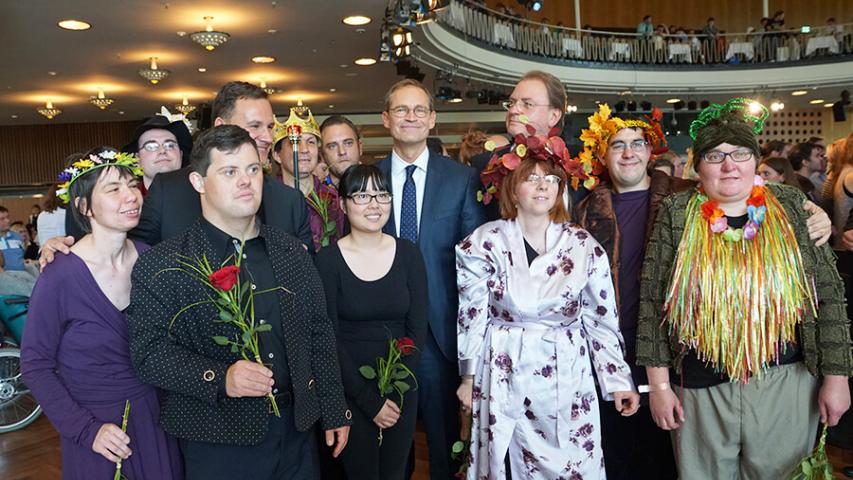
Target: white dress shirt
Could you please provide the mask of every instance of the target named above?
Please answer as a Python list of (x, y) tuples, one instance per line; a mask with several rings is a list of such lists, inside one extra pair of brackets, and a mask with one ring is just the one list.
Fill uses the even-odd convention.
[(425, 145), (423, 150), (411, 164), (402, 159), (396, 152), (392, 150), (391, 159), (391, 183), (393, 194), (393, 212), (397, 237), (400, 233), (400, 225), (403, 190), (406, 179), (406, 167), (415, 164), (416, 168), (413, 174), (413, 179), (416, 189), (416, 211), (417, 215), (418, 235), (420, 232), (420, 224), (429, 156), (429, 150)]

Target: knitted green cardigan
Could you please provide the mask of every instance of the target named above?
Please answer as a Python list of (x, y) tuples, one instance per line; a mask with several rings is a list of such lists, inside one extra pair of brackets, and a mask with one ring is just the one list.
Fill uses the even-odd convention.
[[(835, 255), (827, 244), (817, 248), (808, 235), (806, 224), (808, 214), (802, 207), (805, 197), (798, 189), (784, 185), (768, 184), (768, 188), (784, 208), (793, 225), (807, 278), (814, 283), (818, 313), (817, 318), (808, 311), (803, 317), (800, 329), (801, 347), (807, 369), (814, 375), (840, 375), (849, 376), (853, 374), (853, 356), (851, 352), (850, 324), (846, 314), (843, 283), (836, 270)], [(663, 306), (668, 291), (678, 247), (685, 227), (685, 212), (689, 200), (697, 189), (693, 188), (673, 195), (663, 201), (646, 251), (641, 280), (641, 298), (637, 336), (637, 364), (646, 366), (679, 368), (687, 349), (668, 334), (668, 325), (663, 325)]]

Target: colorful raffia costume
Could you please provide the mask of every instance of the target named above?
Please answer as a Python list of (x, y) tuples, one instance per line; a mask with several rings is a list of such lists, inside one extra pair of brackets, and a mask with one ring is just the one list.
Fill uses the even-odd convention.
[[(623, 358), (623, 340), (618, 328), (615, 295), (605, 250), (584, 230), (572, 224), (551, 222), (546, 233), (546, 251), (531, 259), (518, 219), (487, 222), (456, 247), (457, 281), (459, 290), (458, 341), (460, 375), (474, 375), (472, 406), (473, 418), (466, 479), (473, 480), (506, 478), (504, 459), (508, 452), (513, 478), (582, 478), (587, 480), (604, 478), (595, 372), (603, 398), (611, 399), (614, 392), (634, 390), (629, 368)], [(490, 195), (499, 195), (504, 177), (528, 158), (561, 166), (573, 181), (596, 184), (595, 166), (572, 161), (561, 138), (533, 136), (519, 136), (509, 154), (494, 157), (482, 177)]]
[[(746, 215), (728, 218), (717, 203), (700, 187), (675, 194), (663, 201), (646, 253), (642, 279), (637, 351), (637, 364), (653, 367), (675, 367), (674, 386), (684, 408), (684, 420), (675, 435), (680, 479), (733, 478), (780, 479), (812, 447), (817, 426), (817, 380), (812, 376), (853, 374), (848, 320), (844, 308), (843, 288), (835, 267), (835, 259), (828, 246), (815, 247), (808, 234), (802, 194), (795, 188), (773, 184), (765, 185), (757, 176), (745, 201)], [(767, 116), (749, 100), (736, 99), (724, 105), (713, 105), (701, 113), (690, 129), (698, 161), (724, 143), (736, 148), (722, 157), (722, 162), (752, 162), (758, 147), (755, 137)], [(749, 148), (753, 156), (736, 160), (728, 154)], [(721, 165), (721, 172), (736, 172), (734, 164)]]

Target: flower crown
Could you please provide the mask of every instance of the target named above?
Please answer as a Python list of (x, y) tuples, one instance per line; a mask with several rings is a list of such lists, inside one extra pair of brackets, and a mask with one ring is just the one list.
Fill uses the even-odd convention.
[(648, 122), (640, 120), (626, 120), (616, 117), (611, 117), (611, 109), (605, 102), (599, 105), (599, 111), (588, 117), (589, 129), (583, 129), (580, 138), (585, 147), (578, 156), (579, 161), (586, 162), (594, 158), (599, 159), (604, 158), (608, 151), (610, 138), (625, 128), (638, 128), (642, 129), (647, 140), (652, 147), (652, 153), (656, 155), (667, 151), (667, 143), (660, 124), (663, 114), (657, 107), (653, 108), (650, 115), (645, 116)]
[(755, 135), (760, 134), (769, 115), (768, 109), (763, 105), (756, 101), (744, 98), (733, 98), (723, 105), (713, 104), (701, 111), (697, 117), (691, 124), (689, 130), (690, 137), (695, 141), (699, 132), (715, 120), (732, 115), (737, 119), (752, 125), (752, 129)]
[[(500, 198), (500, 190), (505, 177), (519, 166), (523, 160), (528, 159), (546, 162), (550, 161), (564, 170), (571, 182), (573, 188), (577, 189), (581, 181), (588, 190), (594, 188), (598, 183), (597, 176), (605, 169), (596, 158), (586, 161), (572, 159), (564, 141), (559, 135), (560, 129), (556, 128), (551, 129), (547, 136), (537, 135), (534, 127), (529, 124), (526, 116), (520, 115), (520, 121), (525, 124), (528, 135), (519, 134), (515, 136), (513, 146), (503, 155), (494, 154), (481, 174), (481, 179), (486, 191), (478, 191), (478, 200), (485, 204), (489, 204), (493, 198)], [(494, 142), (487, 142), (486, 148), (494, 151)]]
[(108, 150), (96, 155), (94, 153), (87, 158), (78, 160), (61, 172), (58, 177), (58, 181), (61, 182), (57, 187), (56, 196), (66, 204), (70, 202), (70, 196), (69, 191), (72, 184), (79, 178), (89, 172), (101, 168), (115, 166), (129, 168), (134, 176), (141, 178), (143, 171), (139, 164), (138, 158), (133, 154)]

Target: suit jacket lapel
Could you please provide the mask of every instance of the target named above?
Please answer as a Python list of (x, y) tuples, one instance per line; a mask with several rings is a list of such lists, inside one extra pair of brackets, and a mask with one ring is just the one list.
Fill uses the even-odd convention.
[(435, 154), (430, 152), (427, 169), (422, 207), (418, 231), (418, 242), (427, 235), (431, 233), (431, 228), (433, 224), (432, 220), (434, 216), (436, 203), (439, 201), (440, 195), (439, 189), (442, 181), (443, 171), (439, 162), (435, 160)]
[[(380, 162), (378, 166), (382, 170), (389, 188), (390, 193), (393, 195), (397, 194), (393, 190), (393, 185), (391, 164), (392, 164), (390, 153), (384, 160)], [(383, 232), (392, 236), (397, 237), (394, 207), (392, 201), (392, 206), (391, 213), (388, 220), (383, 228)]]

